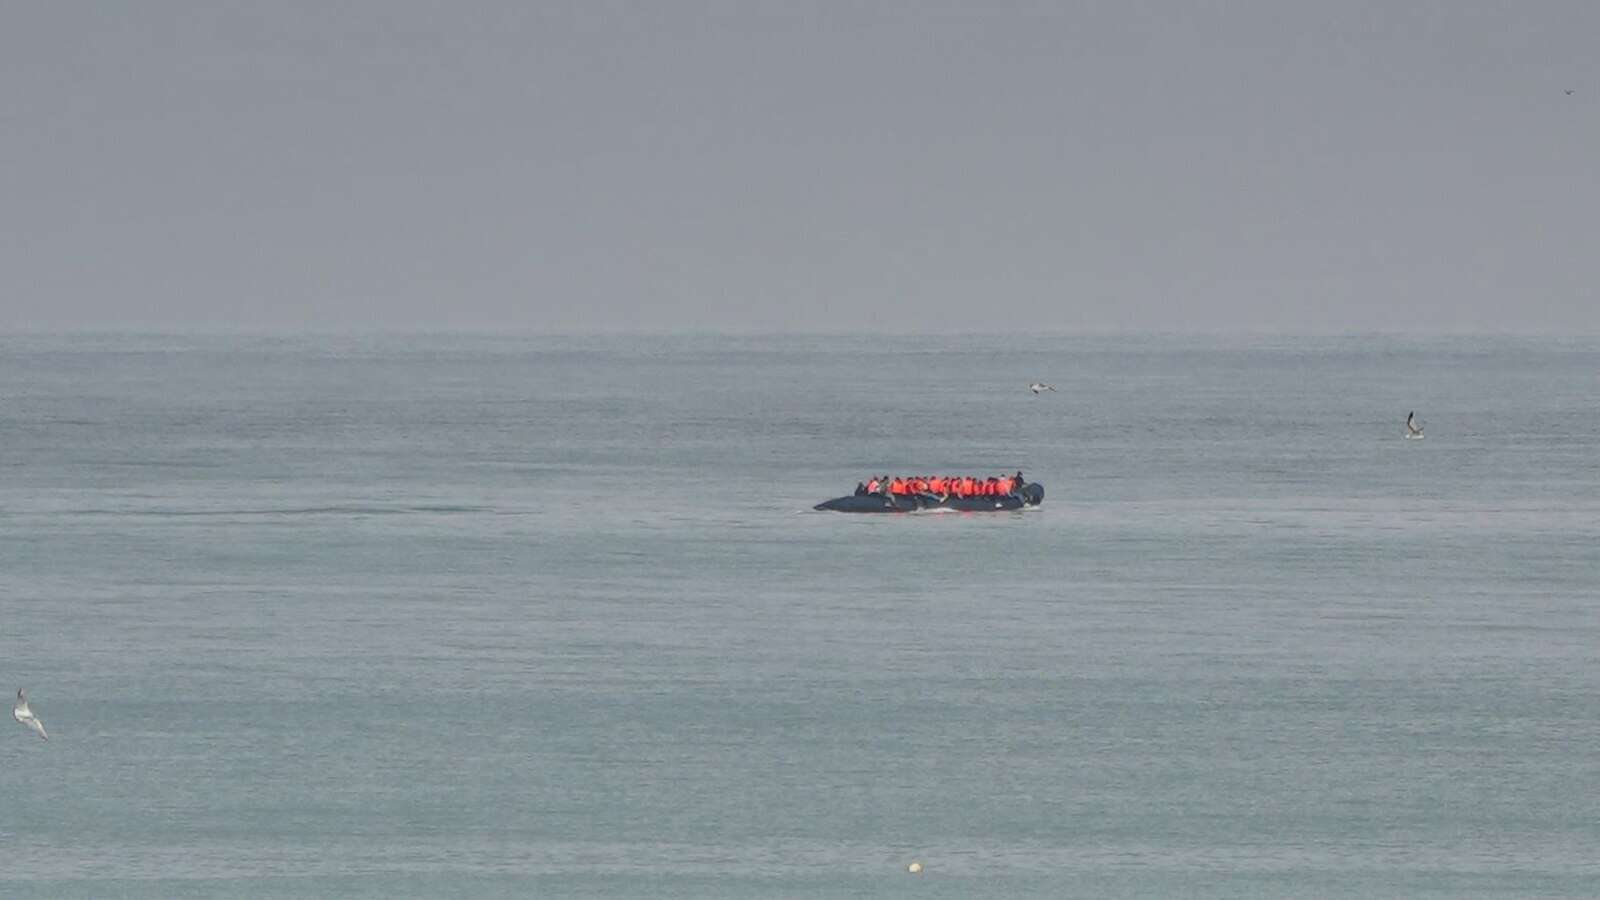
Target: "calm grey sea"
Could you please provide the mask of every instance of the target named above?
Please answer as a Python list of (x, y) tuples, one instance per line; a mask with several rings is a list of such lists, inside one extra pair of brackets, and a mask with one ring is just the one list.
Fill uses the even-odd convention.
[[(0, 688), (28, 687), (49, 743), (8, 722), (0, 743), (0, 895), (11, 897), (1313, 897), (1595, 897), (1600, 880), (1600, 340), (1432, 338), (801, 338), (183, 337), (0, 337)], [(1021, 468), (1048, 491), (1040, 510), (994, 515), (853, 516), (809, 511), (872, 472), (1002, 472)], [(1411, 409), (1427, 423), (1425, 441), (1400, 438)]]

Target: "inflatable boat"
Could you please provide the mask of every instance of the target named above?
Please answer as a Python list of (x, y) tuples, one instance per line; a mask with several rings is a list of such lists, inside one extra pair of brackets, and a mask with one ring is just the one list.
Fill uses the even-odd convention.
[(877, 493), (861, 494), (840, 497), (817, 504), (814, 510), (867, 513), (888, 513), (936, 510), (950, 510), (968, 512), (1012, 511), (1041, 504), (1045, 493), (1042, 484), (1028, 483), (1014, 493), (998, 496), (973, 496), (935, 495), (926, 493), (897, 495)]

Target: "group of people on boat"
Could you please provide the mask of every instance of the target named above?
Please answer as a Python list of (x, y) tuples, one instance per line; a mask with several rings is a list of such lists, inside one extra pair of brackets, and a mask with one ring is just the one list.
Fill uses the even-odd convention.
[(911, 495), (952, 496), (963, 498), (976, 497), (1000, 497), (1019, 492), (1026, 483), (1022, 471), (1017, 471), (1015, 475), (984, 478), (965, 476), (876, 476), (857, 484), (855, 496), (878, 495), (907, 496)]

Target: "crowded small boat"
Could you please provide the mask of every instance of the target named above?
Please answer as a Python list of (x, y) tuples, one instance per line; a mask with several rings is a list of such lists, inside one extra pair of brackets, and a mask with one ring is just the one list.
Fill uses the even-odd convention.
[(965, 511), (1015, 510), (1042, 503), (1043, 485), (1028, 482), (1019, 470), (1013, 475), (991, 476), (873, 476), (858, 483), (852, 495), (827, 501), (814, 507), (818, 510), (854, 512), (901, 512), (942, 509)]

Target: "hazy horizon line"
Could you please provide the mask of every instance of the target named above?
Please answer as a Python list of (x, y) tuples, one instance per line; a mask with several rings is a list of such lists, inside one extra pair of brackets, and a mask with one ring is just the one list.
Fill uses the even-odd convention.
[(338, 326), (291, 327), (245, 326), (187, 327), (133, 325), (82, 327), (38, 326), (0, 326), (0, 337), (107, 337), (111, 336), (174, 337), (396, 337), (450, 336), (523, 338), (674, 337), (726, 337), (730, 338), (779, 337), (876, 337), (880, 338), (1021, 337), (1276, 337), (1297, 338), (1418, 337), (1553, 338), (1600, 339), (1600, 331), (1447, 328), (1434, 330), (1410, 329), (1356, 329), (1344, 330), (1239, 328), (1181, 329), (1115, 328), (1060, 328), (942, 331), (826, 328), (808, 329), (774, 329), (729, 327), (560, 329), (514, 326), (426, 326), (402, 327)]

